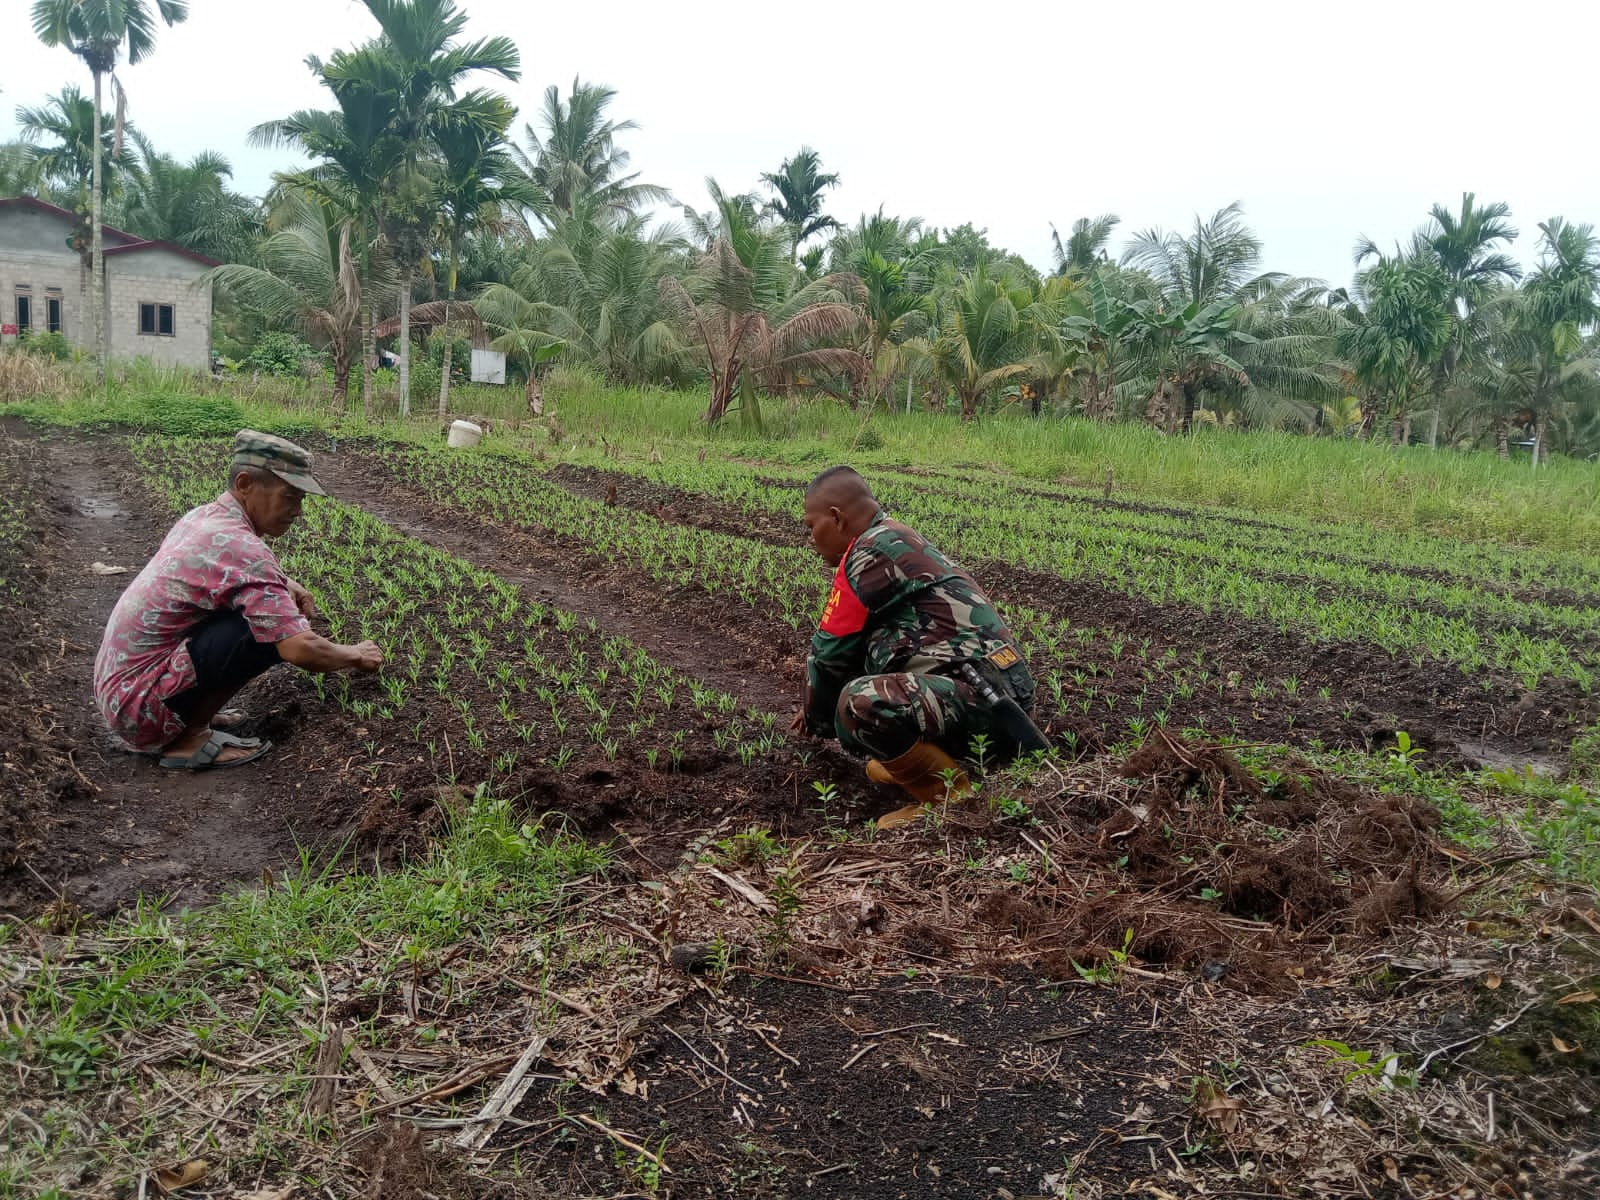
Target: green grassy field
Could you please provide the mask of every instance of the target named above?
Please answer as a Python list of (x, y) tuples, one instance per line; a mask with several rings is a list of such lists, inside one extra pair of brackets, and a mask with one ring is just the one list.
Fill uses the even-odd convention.
[[(762, 401), (760, 433), (735, 416), (715, 430), (701, 423), (702, 397), (673, 391), (609, 389), (582, 371), (556, 370), (544, 390), (560, 439), (579, 460), (603, 438), (632, 455), (681, 460), (710, 445), (722, 454), (817, 468), (844, 459), (863, 467), (917, 464), (1101, 489), (1110, 470), (1116, 495), (1265, 514), (1275, 513), (1505, 546), (1584, 551), (1600, 543), (1600, 472), (1591, 464), (1559, 459), (1534, 473), (1525, 457), (1503, 462), (1489, 454), (1390, 447), (1348, 440), (1202, 429), (1174, 438), (1131, 423), (1103, 425), (1076, 419), (1035, 419), (1013, 408), (962, 427), (941, 413), (856, 413), (827, 400)], [(372, 430), (359, 416), (331, 413), (323, 389), (295, 381), (231, 379), (206, 396), (210, 413), (194, 412), (195, 392), (184, 376), (148, 368), (128, 370), (106, 393), (84, 388), (71, 396), (13, 406), (17, 412), (77, 423), (117, 423), (166, 433), (219, 433), (240, 416), (263, 427), (339, 431), (353, 436)], [(475, 386), (457, 388), (451, 416), (486, 416), (498, 424), (526, 422), (521, 389)], [(376, 425), (387, 435), (424, 441), (437, 433), (438, 421), (427, 412), (400, 426), (390, 396), (376, 406)]]

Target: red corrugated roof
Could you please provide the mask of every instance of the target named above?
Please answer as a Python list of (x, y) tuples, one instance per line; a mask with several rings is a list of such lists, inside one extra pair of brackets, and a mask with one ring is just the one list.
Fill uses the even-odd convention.
[[(102, 223), (102, 239), (113, 238), (119, 243), (113, 246), (103, 246), (103, 255), (136, 253), (151, 250), (166, 250), (210, 267), (220, 265), (219, 261), (177, 244), (168, 241), (142, 238)], [(61, 218), (72, 224), (77, 224), (77, 216), (69, 210), (29, 196), (0, 198), (0, 208), (28, 208)]]

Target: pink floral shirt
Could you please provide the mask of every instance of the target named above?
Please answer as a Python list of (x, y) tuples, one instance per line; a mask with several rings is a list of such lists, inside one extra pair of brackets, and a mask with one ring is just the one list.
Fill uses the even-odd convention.
[(310, 624), (297, 607), (277, 558), (254, 530), (239, 500), (227, 491), (214, 501), (191, 510), (176, 523), (151, 561), (127, 588), (110, 616), (95, 665), (95, 697), (109, 728), (134, 751), (153, 752), (171, 743), (185, 724), (164, 701), (194, 686), (197, 679), (186, 642), (197, 626), (214, 612), (232, 608), (244, 614), (257, 641), (274, 644), (310, 630)]

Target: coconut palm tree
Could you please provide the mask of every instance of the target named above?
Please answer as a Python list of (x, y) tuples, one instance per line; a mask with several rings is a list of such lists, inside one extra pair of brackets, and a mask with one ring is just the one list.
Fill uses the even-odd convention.
[(36, 195), (42, 186), (40, 172), (32, 147), (25, 141), (20, 140), (12, 143), (0, 143), (0, 196)]
[(361, 336), (361, 286), (353, 244), (359, 216), (329, 203), (325, 195), (280, 185), (272, 200), (267, 237), (260, 247), (261, 266), (226, 264), (209, 271), (208, 280), (260, 314), (273, 326), (299, 331), (312, 345), (329, 352), (334, 370), (334, 402), (342, 412), (347, 400), (349, 375)]
[(868, 255), (875, 254), (890, 263), (905, 264), (908, 272), (931, 275), (934, 265), (928, 252), (936, 239), (923, 244), (923, 219), (887, 216), (881, 206), (871, 217), (863, 213), (854, 226), (839, 231), (829, 245), (829, 261), (833, 271), (852, 271), (857, 273)]
[(616, 385), (633, 386), (681, 377), (687, 361), (686, 347), (661, 294), (661, 282), (677, 261), (678, 245), (668, 230), (645, 236), (638, 216), (616, 229), (596, 225), (579, 217), (559, 221), (550, 237), (540, 241), (532, 261), (517, 270), (510, 285), (490, 284), (475, 303), (490, 330), (500, 338), (521, 330), (517, 346), (562, 342), (567, 359), (591, 366)]
[(941, 379), (956, 392), (961, 406), (961, 420), (972, 420), (979, 403), (995, 385), (1029, 371), (1025, 360), (1030, 352), (1030, 333), (1022, 313), (1033, 303), (1032, 293), (1001, 276), (991, 277), (988, 265), (980, 263), (953, 294), (939, 316), (939, 333), (933, 344), (934, 363)]
[(1237, 202), (1217, 211), (1205, 222), (1196, 217), (1193, 233), (1187, 236), (1154, 228), (1134, 235), (1123, 255), (1123, 265), (1146, 271), (1156, 282), (1169, 306), (1182, 309), (1197, 302), (1202, 305), (1234, 297), (1248, 284), (1256, 279), (1262, 256), (1262, 242), (1244, 223), (1241, 206)]
[(478, 92), (458, 105), (456, 91), (466, 76), (482, 70), (515, 82), (520, 76), (520, 54), (511, 38), (499, 36), (464, 43), (458, 40), (468, 19), (452, 0), (362, 0), (380, 25), (379, 37), (351, 51), (335, 51), (322, 70), (323, 79), (343, 108), (353, 104), (379, 104), (387, 117), (394, 160), (390, 162), (377, 224), (400, 271), (399, 391), (401, 416), (409, 414), (410, 352), (409, 319), (414, 276), (427, 251), (434, 225), (432, 163), (423, 163), (433, 153), (434, 137), (441, 125), (499, 120), (500, 109)]
[(460, 114), (470, 101), (481, 110), (477, 119), (442, 120), (432, 137), (439, 156), (435, 183), (437, 199), (443, 210), (444, 236), (449, 256), (446, 281), (444, 357), (437, 414), (442, 418), (447, 414), (454, 339), (449, 336), (451, 306), (456, 300), (462, 247), (468, 237), (477, 232), (499, 232), (523, 226), (514, 214), (518, 208), (535, 204), (536, 192), (530, 180), (519, 170), (505, 137), (516, 110), (506, 98), (482, 91), (463, 98), (450, 112)]
[(902, 356), (886, 352), (928, 332), (934, 316), (933, 300), (927, 291), (927, 279), (899, 262), (891, 262), (875, 251), (869, 250), (860, 258), (855, 273), (861, 281), (866, 332), (863, 354), (872, 365), (874, 390), (879, 395), (886, 393), (903, 367)]
[(1065, 244), (1052, 225), (1053, 251), (1056, 265), (1055, 274), (1076, 277), (1084, 276), (1098, 264), (1109, 261), (1105, 249), (1115, 228), (1120, 222), (1120, 218), (1112, 213), (1093, 218), (1080, 218), (1073, 223)]
[[(102, 178), (101, 109), (104, 78), (113, 71), (125, 43), (130, 64), (136, 64), (153, 52), (157, 17), (169, 27), (186, 19), (188, 6), (186, 0), (35, 0), (31, 11), (34, 31), (44, 45), (65, 48), (83, 60), (91, 71), (94, 83), (90, 220), (91, 255), (89, 301), (94, 342), (100, 380), (105, 382), (106, 338), (103, 298)], [(118, 103), (114, 150), (121, 150), (123, 96), (118, 84)]]
[(639, 182), (639, 173), (628, 174), (629, 153), (616, 147), (616, 135), (639, 128), (634, 120), (611, 121), (605, 115), (616, 95), (615, 89), (575, 78), (567, 99), (563, 101), (558, 87), (552, 84), (544, 93), (540, 117), (542, 131), (529, 122), (525, 128), (529, 151), (514, 150), (540, 198), (531, 206), (536, 215), (549, 226), (560, 215), (570, 217), (583, 210), (617, 221), (649, 204), (671, 202), (667, 189)]
[(784, 160), (778, 172), (762, 174), (761, 179), (776, 193), (766, 206), (783, 221), (792, 232), (791, 261), (798, 261), (799, 246), (814, 234), (841, 228), (838, 221), (822, 212), (822, 192), (838, 184), (838, 174), (821, 172), (819, 154), (807, 147), (803, 147), (795, 156)]
[[(94, 117), (92, 100), (70, 84), (37, 107), (17, 107), (16, 118), (34, 173), (73, 200), (74, 205), (82, 208), (85, 232), (88, 228), (93, 172)], [(105, 192), (110, 197), (118, 192), (123, 172), (134, 164), (133, 156), (125, 148), (121, 153), (113, 154), (112, 131), (108, 126), (101, 131), (101, 148), (105, 172)], [(102, 125), (108, 124), (102, 114)]]
[(1360, 431), (1364, 416), (1360, 400), (1354, 396), (1343, 396), (1336, 400), (1325, 403), (1320, 410), (1320, 426), (1332, 436), (1340, 438), (1348, 438)]
[(1077, 277), (1055, 276), (1041, 281), (1032, 302), (1022, 314), (1032, 339), (1033, 349), (1027, 360), (1026, 384), (1032, 414), (1038, 416), (1046, 399), (1056, 404), (1064, 400), (1069, 383), (1078, 371), (1082, 350), (1075, 340), (1065, 335), (1062, 326), (1064, 318), (1073, 310), (1077, 293), (1083, 289), (1083, 282)]
[(1324, 292), (1319, 283), (1274, 272), (1260, 273), (1262, 243), (1244, 222), (1240, 205), (1232, 204), (1201, 221), (1187, 235), (1151, 230), (1135, 235), (1123, 257), (1124, 266), (1148, 275), (1155, 295), (1132, 303), (1138, 312), (1125, 329), (1137, 352), (1121, 387), (1148, 386), (1146, 417), (1166, 429), (1188, 428), (1205, 395), (1256, 425), (1313, 424), (1319, 405), (1338, 392), (1334, 334), (1339, 325), (1336, 315), (1318, 300)]
[(411, 281), (426, 246), (431, 137), (457, 99), (456, 90), (465, 75), (484, 70), (511, 79), (518, 78), (520, 59), (514, 43), (504, 36), (458, 43), (467, 18), (451, 0), (363, 0), (382, 28), (379, 37), (353, 49), (337, 51), (324, 63), (313, 55), (306, 62), (338, 101), (337, 111), (304, 110), (250, 131), (255, 144), (296, 146), (321, 162), (291, 180), (360, 215), (353, 233), (363, 280), (363, 399), (366, 412), (371, 413), (371, 370), (375, 357), (372, 330), (377, 289), (372, 286), (373, 257), (381, 234), (389, 235), (385, 250), (401, 269), (401, 407), (409, 404), (409, 316)]
[(685, 282), (668, 275), (659, 285), (668, 310), (704, 363), (711, 388), (705, 420), (714, 424), (724, 418), (736, 394), (753, 403), (755, 385), (773, 389), (791, 386), (800, 376), (844, 376), (853, 389), (869, 365), (861, 352), (843, 345), (859, 328), (859, 281), (853, 276), (833, 273), (785, 295), (784, 285), (796, 275), (783, 248), (781, 234), (748, 228), (739, 230), (740, 242), (719, 235)]
[(1433, 384), (1434, 404), (1429, 444), (1436, 447), (1441, 406), (1459, 369), (1486, 340), (1480, 310), (1503, 286), (1515, 282), (1521, 272), (1513, 257), (1496, 247), (1514, 240), (1518, 231), (1509, 223), (1510, 209), (1503, 201), (1479, 207), (1472, 192), (1463, 193), (1459, 214), (1435, 203), (1430, 210), (1430, 224), (1415, 238), (1413, 253), (1432, 253), (1450, 284), (1448, 306), (1452, 320), (1451, 335), (1435, 363)]
[(80, 286), (82, 302), (87, 311), (102, 311), (95, 299), (93, 256), (95, 229), (92, 195), (95, 165), (94, 145), (98, 123), (103, 198), (113, 200), (120, 195), (123, 182), (136, 163), (128, 147), (114, 147), (112, 131), (104, 119), (96, 123), (92, 100), (70, 84), (36, 108), (18, 107), (16, 117), (27, 146), (29, 173), (51, 188), (51, 194), (71, 208), (75, 218), (71, 242), (80, 259)]
[[(1341, 400), (1346, 391), (1343, 366), (1338, 356), (1337, 337), (1346, 324), (1343, 312), (1326, 304), (1327, 289), (1316, 281), (1286, 276), (1266, 276), (1242, 292), (1233, 328), (1237, 335), (1227, 347), (1244, 371), (1243, 378), (1213, 375), (1207, 379), (1208, 407), (1220, 406), (1237, 414), (1246, 425), (1257, 428), (1276, 428), (1297, 425), (1309, 431), (1316, 426), (1322, 405)], [(1186, 392), (1186, 404), (1194, 401), (1195, 391)], [(1194, 408), (1187, 408), (1186, 417), (1193, 419)]]
[(713, 207), (702, 214), (686, 204), (681, 209), (691, 240), (708, 253), (720, 237), (729, 241), (743, 262), (753, 254), (759, 254), (763, 261), (782, 276), (782, 267), (793, 263), (783, 263), (763, 251), (772, 244), (771, 214), (764, 210), (758, 197), (752, 193), (732, 193), (724, 191), (714, 177), (707, 177), (705, 184)]
[[(1392, 256), (1379, 255), (1375, 264), (1360, 271), (1357, 280), (1357, 303), (1349, 313), (1349, 323), (1337, 336), (1339, 354), (1349, 365), (1353, 377), (1377, 409), (1387, 410), (1391, 417), (1391, 445), (1402, 445), (1409, 440), (1411, 416), (1418, 397), (1428, 394), (1433, 385), (1435, 364), (1447, 345), (1454, 329), (1450, 306), (1451, 282), (1433, 253), (1409, 253), (1398, 251)], [(1371, 257), (1369, 243), (1358, 246), (1359, 258)]]
[[(347, 86), (339, 108), (331, 110), (300, 110), (280, 120), (265, 123), (250, 130), (249, 141), (254, 145), (295, 147), (317, 161), (306, 170), (274, 176), (279, 186), (304, 192), (350, 220), (349, 239), (360, 281), (362, 384), (363, 409), (367, 418), (372, 416), (372, 371), (375, 359), (374, 312), (379, 290), (376, 276), (380, 205), (400, 154), (390, 109), (375, 92), (358, 95), (354, 88)], [(321, 63), (313, 57), (307, 64), (320, 73)]]
[(1555, 218), (1540, 224), (1540, 261), (1521, 290), (1507, 293), (1496, 303), (1499, 329), (1489, 378), (1496, 405), (1496, 441), (1502, 457), (1508, 456), (1506, 427), (1514, 412), (1533, 425), (1536, 460), (1546, 459), (1553, 425), (1577, 409), (1591, 409), (1600, 393), (1600, 363), (1592, 339), (1600, 321), (1600, 239), (1591, 227)]

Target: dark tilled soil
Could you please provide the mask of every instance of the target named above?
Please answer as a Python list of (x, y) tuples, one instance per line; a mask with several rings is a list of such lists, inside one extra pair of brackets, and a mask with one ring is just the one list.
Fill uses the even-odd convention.
[(42, 813), (63, 793), (84, 786), (73, 769), (70, 745), (50, 710), (37, 699), (37, 681), (65, 649), (52, 641), (45, 587), (55, 549), (49, 507), (39, 502), (47, 489), (44, 459), (34, 444), (15, 439), (0, 426), (0, 566), (0, 693), (15, 701), (0, 734), (0, 871), (16, 866), (22, 857), (37, 851)]
[[(23, 651), (14, 632), (11, 659), (36, 655), (44, 665), (6, 698), (10, 840), (1, 894), (11, 904), (60, 892), (76, 904), (102, 910), (145, 890), (191, 900), (353, 832), (381, 845), (411, 841), (438, 803), (436, 770), (381, 738), (375, 755), (366, 748), (373, 736), (313, 697), (303, 681), (285, 670), (266, 677), (240, 698), (254, 731), (280, 743), (269, 760), (248, 770), (187, 775), (119, 750), (104, 732), (90, 697), (93, 655), (110, 608), (169, 527), (172, 515), (139, 482), (117, 441), (36, 436), (14, 425), (9, 434), (32, 455), (35, 482), (47, 490), (31, 569), (36, 593)], [(978, 570), (1002, 603), (1024, 604), (1076, 621), (1084, 615), (1187, 656), (1198, 643), (1240, 674), (1236, 687), (1200, 689), (1168, 715), (1174, 726), (1196, 725), (1262, 740), (1374, 746), (1403, 728), (1439, 762), (1453, 759), (1457, 740), (1537, 754), (1571, 728), (1578, 697), (1485, 690), (1447, 664), (1413, 665), (1360, 646), (1309, 643), (1269, 627), (1155, 606), (1088, 584), (989, 563)], [(737, 695), (743, 703), (785, 715), (793, 710), (802, 671), (803, 636), (694, 587), (655, 594), (631, 572), (546, 534), (515, 530), (433, 506), (393, 480), (371, 456), (348, 451), (319, 458), (319, 468), (335, 493), (411, 534), (486, 567), (536, 598), (595, 618), (605, 632), (627, 636), (676, 669)], [(622, 821), (642, 844), (694, 823), (729, 799), (793, 832), (806, 824), (793, 771), (765, 781), (701, 746), (694, 753), (701, 782), (667, 784), (639, 763), (581, 765), (572, 784), (531, 768), (515, 781), (534, 809), (563, 811), (599, 833)], [(1058, 733), (1070, 730), (1086, 752), (1124, 724), (1146, 682), (1132, 659), (1113, 663), (1103, 645), (1083, 651), (1100, 670), (1093, 684), (1121, 701), (1110, 727), (1041, 698), (1039, 717)], [(821, 754), (806, 774), (836, 779), (850, 803), (883, 806), (888, 799), (860, 786), (855, 766), (838, 754)], [(618, 502), (662, 509), (668, 498), (634, 495), (638, 481), (594, 471), (568, 480), (588, 494), (616, 482)], [(1252, 702), (1250, 682), (1294, 674), (1301, 680), (1298, 697)], [(126, 574), (97, 575), (89, 567), (94, 561), (129, 568)], [(1069, 671), (1079, 663), (1035, 664)]]
[[(1206, 946), (1174, 949), (1174, 930), (1142, 929), (1130, 944), (1128, 913), (1080, 903), (1063, 885), (1052, 904), (992, 902), (978, 914), (994, 936), (1036, 941), (1065, 956), (1056, 968), (996, 979), (961, 977), (933, 925), (905, 926), (892, 950), (905, 967), (881, 973), (873, 990), (741, 976), (638, 1031), (629, 1089), (614, 1085), (602, 1096), (545, 1081), (525, 1098), (518, 1113), (539, 1125), (489, 1176), (458, 1162), (431, 1163), (414, 1128), (400, 1121), (376, 1141), (364, 1168), (376, 1197), (449, 1195), (914, 1196), (1057, 1196), (1076, 1178), (1119, 1192), (1154, 1180), (1171, 1190), (1173, 1153), (1207, 1133), (1195, 1124), (1189, 1089), (1214, 1050), (1184, 1035), (1189, 993), (1164, 984), (1158, 998), (1080, 984), (1070, 963), (1121, 945), (1145, 963), (1189, 964)], [(34, 455), (29, 482), (47, 498), (27, 555), (35, 594), (26, 635), (7, 646), (26, 688), (0, 696), (0, 742), (8, 811), (23, 813), (16, 851), (0, 855), (0, 906), (35, 910), (55, 894), (94, 909), (161, 892), (194, 901), (294, 856), (298, 846), (406, 847), (452, 802), (399, 730), (369, 729), (320, 702), (299, 676), (275, 671), (240, 699), (254, 729), (279, 742), (266, 763), (230, 773), (177, 774), (108, 746), (89, 694), (93, 657), (105, 619), (130, 576), (93, 574), (93, 561), (139, 569), (165, 534), (173, 515), (140, 485), (122, 444), (12, 431)], [(358, 454), (322, 457), (318, 470), (340, 497), (499, 574), (537, 598), (588, 615), (672, 665), (770, 712), (790, 710), (803, 640), (695, 591), (656, 596), (627, 571), (579, 555), (576, 548), (423, 505)], [(560, 778), (530, 766), (515, 781), (528, 808), (561, 811), (606, 840), (622, 833), (617, 881), (664, 878), (691, 834), (734, 815), (800, 834), (816, 824), (794, 770), (743, 767), (695, 736), (688, 771), (668, 777), (632, 760), (579, 764)], [(1554, 715), (1525, 704), (1518, 720), (1485, 719), (1443, 681), (1239, 625), (1197, 628), (1193, 614), (1115, 606), (1106, 595), (995, 568), (981, 573), (1003, 599), (1128, 628), (1161, 643), (1238, 658), (1245, 681), (1303, 671), (1303, 687), (1343, 689), (1373, 714), (1349, 740), (1377, 739), (1394, 719), (1419, 736), (1426, 713), (1441, 730), (1489, 728), (1510, 739), (1562, 728)], [(1394, 882), (1349, 904), (1312, 874), (1309, 856), (1235, 853), (1214, 879), (1222, 920), (1279, 920), (1298, 935), (1361, 937), (1426, 914), (1440, 900), (1402, 868), (1434, 828), (1426, 813), (1353, 806), (1339, 842), (1361, 848), (1340, 869)], [(1150, 782), (1143, 827), (1129, 826), (1109, 799), (1068, 795), (1084, 834), (1066, 882), (1120, 855), (1145, 890), (1196, 886), (1197, 846), (1174, 843), (1175, 813), (1201, 796), (1217, 805), (1247, 783), (1224, 758), (1153, 744), (1129, 767)], [(1259, 819), (1288, 830), (1341, 802), (1309, 784), (1250, 799)], [(1241, 1012), (1233, 1031), (1267, 1056), (1308, 1036), (1296, 1013)], [(859, 784), (856, 763), (816, 752), (804, 777), (835, 779), (846, 811), (862, 816), (893, 801)], [(663, 1156), (671, 1171), (652, 1184), (648, 1161), (596, 1128), (563, 1118), (578, 1111)], [(1393, 1195), (1380, 1160), (1360, 1168), (1369, 1195)], [(1216, 716), (1254, 717), (1247, 696), (1233, 694)], [(424, 722), (444, 724), (447, 705), (417, 697)], [(939, 870), (959, 869), (910, 835), (906, 842)], [(1297, 1186), (1288, 1176), (1258, 1184), (1269, 1195)], [(1370, 1046), (1381, 1031), (1354, 1029), (1343, 1036)], [(1226, 1166), (1227, 1151), (1197, 1157)], [(900, 907), (920, 912), (922, 891)]]
[[(1218, 692), (1214, 685), (1198, 688), (1191, 700), (1175, 702), (1172, 725), (1195, 725), (1249, 739), (1304, 744), (1315, 737), (1327, 745), (1367, 748), (1392, 742), (1395, 731), (1404, 730), (1440, 763), (1464, 761), (1458, 742), (1492, 746), (1504, 754), (1544, 756), (1565, 742), (1595, 704), (1571, 683), (1552, 681), (1530, 694), (1511, 681), (1468, 676), (1454, 665), (1436, 660), (1419, 664), (1358, 642), (1313, 642), (1264, 622), (1174, 606), (1160, 606), (1080, 579), (1072, 580), (993, 562), (979, 572), (1000, 601), (1023, 604), (1076, 624), (1091, 618), (1097, 625), (1124, 631), (1132, 648), (1148, 637), (1152, 658), (1176, 648), (1183, 663), (1200, 647), (1212, 671), (1238, 672), (1237, 683)], [(1108, 663), (1103, 645), (1086, 648), (1083, 660), (1111, 670), (1111, 688), (1125, 701), (1145, 689), (1138, 662)], [(1249, 695), (1257, 679), (1269, 685), (1272, 694), (1259, 701)], [(1290, 676), (1297, 680), (1297, 695), (1284, 696), (1280, 682)], [(1325, 701), (1316, 694), (1325, 686), (1330, 694)], [(1133, 715), (1126, 702), (1117, 711)], [(1106, 691), (1102, 677), (1093, 682)]]
[[(1037, 1196), (1070, 1177), (1098, 1179), (1108, 1190), (1151, 1174), (1150, 1150), (1180, 1133), (1186, 1115), (1184, 1049), (1169, 1035), (1175, 1012), (1156, 1015), (1150, 1001), (1081, 986), (1041, 987), (1034, 980), (957, 981), (937, 987), (896, 976), (870, 992), (846, 992), (760, 979), (734, 985), (718, 1007), (697, 1005), (644, 1036), (635, 1052), (634, 1075), (651, 1080), (646, 1095), (612, 1094), (599, 1106), (611, 1126), (659, 1149), (672, 1174), (662, 1179), (673, 1197), (924, 1197)], [(567, 1195), (616, 1194), (648, 1164), (634, 1154), (595, 1154), (596, 1137), (575, 1135), (547, 1142), (528, 1173)], [(557, 1096), (547, 1086), (522, 1106), (530, 1115), (546, 1113)]]
[(318, 475), (341, 501), (363, 508), (404, 533), (472, 562), (548, 603), (596, 619), (605, 630), (645, 646), (660, 661), (767, 711), (790, 713), (798, 708), (806, 640), (787, 627), (749, 629), (749, 610), (725, 598), (709, 597), (701, 588), (659, 591), (635, 572), (585, 551), (581, 543), (513, 528), (437, 505), (393, 477), (380, 460), (361, 452), (347, 451), (317, 458)]

